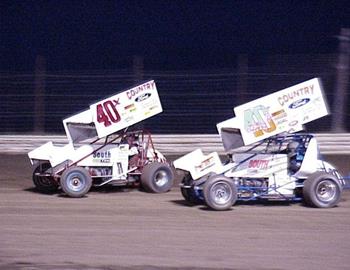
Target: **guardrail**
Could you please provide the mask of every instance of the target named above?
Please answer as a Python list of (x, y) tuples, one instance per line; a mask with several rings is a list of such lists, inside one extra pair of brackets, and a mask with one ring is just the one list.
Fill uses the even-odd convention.
[[(224, 151), (219, 134), (215, 134), (173, 135), (157, 135), (153, 135), (153, 141), (157, 149), (166, 155), (182, 155), (192, 151), (198, 148), (202, 149), (206, 153), (216, 151), (223, 155)], [(66, 136), (60, 135), (0, 135), (0, 153), (19, 154), (24, 154), (37, 147), (51, 140), (56, 145), (63, 145), (68, 143)], [(318, 141), (321, 153), (331, 155), (350, 155), (350, 133), (316, 133), (315, 136)]]

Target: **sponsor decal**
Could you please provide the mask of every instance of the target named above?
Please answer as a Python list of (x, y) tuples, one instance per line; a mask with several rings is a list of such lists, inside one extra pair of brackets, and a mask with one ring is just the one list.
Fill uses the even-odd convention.
[(101, 162), (99, 163), (110, 163), (110, 159), (101, 159), (97, 161)]
[(311, 100), (308, 98), (304, 98), (299, 100), (298, 100), (290, 104), (289, 107), (291, 109), (295, 109), (305, 105), (306, 104)]
[(129, 111), (130, 112), (136, 111), (136, 108), (134, 103), (131, 104), (126, 106), (125, 105), (124, 109)]
[(277, 125), (279, 126), (289, 121), (285, 118), (277, 121)]
[(111, 155), (110, 151), (105, 151), (99, 152), (100, 151), (96, 152), (93, 154), (93, 158), (110, 158), (111, 156)]
[(156, 106), (153, 106), (149, 108), (150, 111), (158, 108), (157, 104)]
[(117, 105), (120, 105), (119, 98), (116, 100), (107, 100), (102, 103), (96, 105), (96, 112), (97, 120), (99, 123), (103, 123), (106, 128), (114, 123), (118, 123), (121, 119), (120, 115), (117, 109)]
[(154, 81), (152, 81), (136, 87), (127, 91), (126, 94), (129, 100), (133, 98), (135, 96), (144, 91), (149, 89), (153, 89), (155, 86), (155, 85)]
[(298, 121), (296, 120), (292, 121), (289, 123), (289, 127), (290, 125), (291, 127), (297, 125), (298, 123)]
[(280, 110), (275, 112), (271, 114), (274, 119), (276, 120), (287, 117), (287, 113), (282, 109)]
[(314, 93), (314, 86), (312, 83), (312, 85), (301, 88), (293, 91), (287, 94), (281, 95), (283, 96), (278, 97), (278, 101), (281, 106), (284, 106), (285, 104), (290, 102), (299, 97), (307, 95), (313, 95)]
[(151, 96), (151, 93), (145, 93), (139, 96), (134, 100), (137, 102), (141, 102), (147, 99)]
[(93, 156), (94, 162), (105, 163), (109, 163), (110, 161), (111, 155), (110, 151), (99, 151), (94, 153), (93, 152)]
[(248, 166), (248, 168), (263, 169), (267, 169), (269, 164), (269, 160), (250, 160)]
[(129, 116), (131, 117), (127, 117), (123, 120), (126, 122), (129, 122), (134, 121), (134, 117), (133, 117)]
[(269, 112), (269, 107), (266, 107), (262, 105), (259, 105), (252, 108), (248, 109), (244, 111), (244, 126), (245, 130), (249, 133), (253, 133), (255, 137), (257, 137), (261, 136), (265, 133), (269, 133), (273, 132), (277, 128), (275, 123), (272, 118), (272, 114), (271, 116)]
[(214, 157), (211, 157), (201, 162), (201, 164), (197, 166), (195, 166), (195, 170), (201, 172), (211, 167), (215, 164), (214, 159)]

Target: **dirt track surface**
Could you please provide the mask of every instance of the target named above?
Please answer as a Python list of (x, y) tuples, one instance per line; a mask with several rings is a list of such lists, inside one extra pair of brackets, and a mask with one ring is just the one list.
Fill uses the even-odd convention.
[[(46, 195), (35, 192), (31, 180), (31, 168), (26, 156), (1, 155), (0, 196), (0, 269), (24, 269), (28, 270), (43, 269), (120, 269), (124, 270), (193, 269), (255, 269), (259, 270), (298, 269), (350, 269), (350, 191), (345, 191), (338, 207), (330, 209), (318, 209), (308, 208), (299, 203), (295, 204), (271, 203), (267, 205), (257, 204), (242, 204), (234, 206), (231, 211), (221, 212), (210, 211), (204, 205), (190, 206), (185, 203), (178, 188), (174, 187), (171, 192), (164, 194), (147, 194), (136, 189), (126, 190), (116, 188), (95, 190), (82, 199), (67, 198), (61, 194)], [(348, 165), (348, 160), (333, 158)]]

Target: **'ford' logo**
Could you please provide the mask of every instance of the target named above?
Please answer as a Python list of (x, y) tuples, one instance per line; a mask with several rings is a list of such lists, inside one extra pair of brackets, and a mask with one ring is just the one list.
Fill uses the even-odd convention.
[(151, 96), (151, 93), (146, 93), (144, 94), (139, 96), (134, 100), (137, 102), (141, 102), (147, 99)]
[(311, 100), (308, 98), (303, 98), (305, 99), (301, 99), (294, 102), (289, 105), (290, 110), (291, 109), (295, 109), (304, 105), (308, 103)]

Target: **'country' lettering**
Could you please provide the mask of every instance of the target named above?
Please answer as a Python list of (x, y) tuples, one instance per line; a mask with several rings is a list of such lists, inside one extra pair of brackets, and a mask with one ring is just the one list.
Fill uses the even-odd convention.
[(134, 88), (127, 91), (126, 94), (129, 100), (130, 99), (131, 99), (138, 94), (144, 91), (149, 89), (153, 89), (155, 84), (153, 81), (152, 82), (148, 82), (144, 84)]
[(287, 94), (281, 95), (283, 96), (278, 97), (278, 101), (281, 106), (282, 106), (288, 102), (291, 101), (296, 98), (306, 95), (312, 95), (314, 91), (314, 85), (311, 85), (309, 86), (295, 90)]

